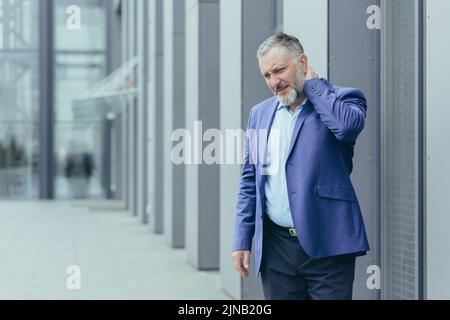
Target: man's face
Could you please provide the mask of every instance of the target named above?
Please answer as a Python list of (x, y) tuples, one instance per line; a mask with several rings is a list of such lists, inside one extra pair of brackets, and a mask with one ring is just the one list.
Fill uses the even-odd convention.
[(267, 84), (280, 103), (287, 106), (292, 105), (303, 93), (303, 89), (305, 81), (305, 76), (303, 69), (305, 62), (306, 56), (303, 55), (299, 57), (295, 58), (288, 54), (284, 48), (278, 47), (274, 47), (267, 52), (259, 61), (261, 72)]

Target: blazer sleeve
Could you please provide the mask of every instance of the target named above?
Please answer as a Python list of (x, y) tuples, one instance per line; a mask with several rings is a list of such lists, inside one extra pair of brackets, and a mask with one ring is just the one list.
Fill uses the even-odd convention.
[(244, 156), (241, 174), (240, 183), (236, 210), (237, 209), (234, 232), (233, 251), (242, 250), (251, 250), (252, 240), (254, 235), (255, 227), (256, 194), (256, 182), (254, 161), (252, 161), (253, 144), (256, 143), (248, 133), (252, 126), (252, 112), (251, 110), (249, 117), (247, 128), (247, 134), (245, 135), (244, 148)]
[(304, 92), (314, 105), (316, 110), (322, 121), (329, 129), (333, 133), (337, 140), (347, 142), (355, 142), (358, 136), (364, 128), (367, 108), (367, 101), (365, 96), (360, 90), (352, 88), (345, 88), (338, 94), (333, 86), (325, 79), (318, 78), (305, 81)]

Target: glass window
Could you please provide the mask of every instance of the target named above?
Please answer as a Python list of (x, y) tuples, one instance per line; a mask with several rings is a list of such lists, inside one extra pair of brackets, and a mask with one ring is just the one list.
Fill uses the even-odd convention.
[[(55, 197), (80, 199), (87, 198), (103, 198), (105, 194), (102, 185), (102, 139), (105, 120), (95, 112), (83, 114), (76, 113), (73, 102), (84, 94), (90, 88), (106, 76), (106, 8), (103, 0), (59, 0), (54, 2), (55, 34), (55, 87), (55, 150), (56, 158)], [(66, 10), (75, 4), (80, 10), (80, 30), (67, 28), (67, 21), (71, 15)]]
[(0, 0), (0, 137), (0, 199), (32, 199), (38, 197), (38, 181), (37, 166), (39, 146), (38, 141), (39, 92), (39, 70), (38, 66), (39, 54), (38, 40), (39, 36), (38, 7), (40, 1), (30, 0)]

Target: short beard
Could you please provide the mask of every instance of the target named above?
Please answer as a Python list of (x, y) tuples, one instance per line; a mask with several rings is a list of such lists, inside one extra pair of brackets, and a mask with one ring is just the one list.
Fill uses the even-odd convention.
[(276, 95), (277, 100), (283, 105), (285, 106), (289, 106), (295, 102), (296, 99), (297, 101), (297, 91), (291, 88), (287, 94), (282, 96), (278, 95)]
[(298, 65), (297, 67), (296, 78), (295, 89), (290, 89), (288, 93), (286, 95), (282, 96), (276, 95), (277, 100), (283, 105), (286, 106), (290, 106), (298, 99), (304, 94), (304, 90), (305, 78), (301, 71), (300, 67)]

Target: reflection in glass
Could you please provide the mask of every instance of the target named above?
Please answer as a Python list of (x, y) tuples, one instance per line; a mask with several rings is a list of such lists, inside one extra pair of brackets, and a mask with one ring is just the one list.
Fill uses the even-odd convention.
[[(104, 120), (94, 113), (91, 114), (77, 114), (73, 108), (73, 101), (81, 96), (95, 84), (105, 77), (106, 37), (106, 12), (103, 0), (73, 0), (67, 1), (54, 1), (55, 7), (55, 84), (55, 149), (56, 159), (55, 198), (62, 198), (82, 199), (89, 198), (102, 198), (106, 195), (102, 188), (102, 139)], [(66, 23), (69, 16), (66, 11), (70, 5), (78, 5), (81, 10), (81, 30), (72, 30), (66, 27)]]
[(32, 199), (38, 197), (38, 186), (37, 163), (39, 147), (38, 142), (39, 84), (38, 55), (38, 9), (39, 1), (31, 0), (0, 0), (0, 199)]

